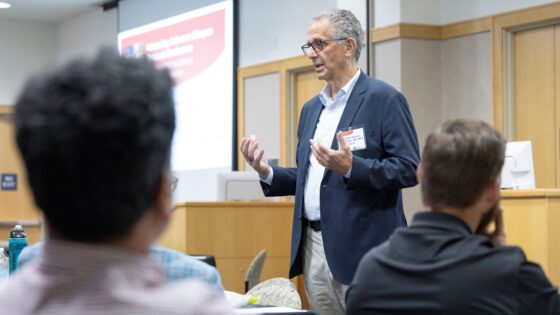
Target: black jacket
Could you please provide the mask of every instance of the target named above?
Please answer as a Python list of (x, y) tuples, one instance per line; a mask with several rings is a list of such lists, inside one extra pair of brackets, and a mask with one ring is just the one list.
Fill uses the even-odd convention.
[(362, 260), (346, 296), (347, 314), (506, 314), (560, 314), (560, 300), (557, 289), (550, 283), (539, 265), (529, 262), (520, 248), (508, 246), (496, 247), (484, 236), (473, 235), (463, 221), (453, 216), (434, 212), (422, 212), (415, 215), (410, 228), (397, 230), (388, 241), (370, 251)]

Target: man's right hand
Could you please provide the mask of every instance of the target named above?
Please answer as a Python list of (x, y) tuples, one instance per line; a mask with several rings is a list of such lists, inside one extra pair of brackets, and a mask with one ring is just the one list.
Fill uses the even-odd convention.
[(264, 157), (264, 150), (259, 149), (259, 145), (255, 136), (251, 135), (250, 137), (244, 137), (241, 142), (240, 146), (240, 150), (248, 164), (258, 173), (261, 179), (267, 178), (270, 172), (268, 163)]
[(503, 211), (501, 207), (497, 206), (497, 209), (495, 210), (494, 225), (494, 229), (492, 232), (488, 233), (488, 237), (489, 237), (491, 242), (497, 247), (506, 245), (506, 237), (503, 219)]

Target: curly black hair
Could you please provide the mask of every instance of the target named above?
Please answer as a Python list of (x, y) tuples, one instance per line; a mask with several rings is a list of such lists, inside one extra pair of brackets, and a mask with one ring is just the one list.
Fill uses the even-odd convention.
[(15, 119), (17, 143), (26, 166), (28, 179), (37, 205), (43, 212), (48, 224), (65, 238), (77, 241), (99, 241), (128, 233), (134, 224), (154, 203), (155, 194), (163, 173), (169, 169), (170, 148), (175, 125), (175, 115), (172, 91), (172, 80), (168, 71), (159, 69), (148, 59), (130, 59), (118, 56), (114, 50), (102, 49), (93, 59), (78, 59), (55, 71), (39, 75), (28, 81), (16, 102)]

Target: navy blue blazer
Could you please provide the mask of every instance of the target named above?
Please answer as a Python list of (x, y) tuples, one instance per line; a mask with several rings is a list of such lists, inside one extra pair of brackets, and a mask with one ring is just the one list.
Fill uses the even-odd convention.
[[(335, 279), (343, 284), (350, 284), (362, 256), (372, 248), (386, 240), (395, 229), (406, 225), (400, 189), (417, 185), (416, 170), (419, 160), (419, 153), (417, 136), (410, 111), (406, 100), (402, 94), (388, 84), (361, 73), (352, 91), (337, 127), (337, 131), (364, 128), (367, 148), (354, 151), (350, 178), (346, 180), (342, 174), (326, 170), (322, 180), (320, 191), (320, 206), (322, 237), (328, 264)], [(302, 250), (302, 219), (304, 211), (304, 188), (311, 152), (309, 140), (313, 138), (319, 116), (323, 107), (318, 95), (305, 104), (302, 110), (298, 127), (297, 168), (273, 167), (273, 178), (270, 185), (260, 182), (266, 196), (295, 195), (295, 203), (291, 247), (291, 260), (289, 276), (293, 277), (303, 273)], [(334, 135), (331, 148), (337, 149), (339, 143)]]

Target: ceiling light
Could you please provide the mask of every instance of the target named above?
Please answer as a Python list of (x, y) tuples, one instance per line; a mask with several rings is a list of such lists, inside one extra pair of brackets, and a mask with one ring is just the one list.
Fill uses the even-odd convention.
[(7, 9), (11, 7), (11, 4), (10, 4), (6, 2), (0, 2), (0, 9)]

